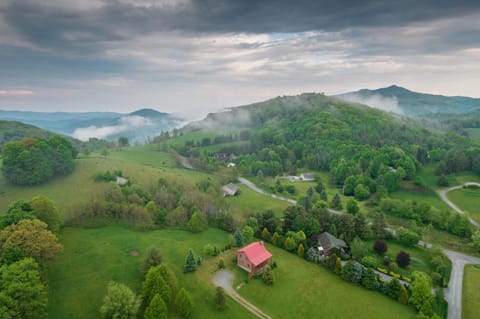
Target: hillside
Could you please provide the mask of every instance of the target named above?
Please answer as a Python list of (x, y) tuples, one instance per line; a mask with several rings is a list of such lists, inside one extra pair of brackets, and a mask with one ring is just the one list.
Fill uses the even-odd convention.
[(428, 94), (415, 92), (395, 85), (374, 90), (364, 89), (358, 91), (345, 93), (334, 97), (352, 102), (361, 103), (390, 112), (413, 117), (428, 117), (434, 114), (450, 114), (452, 115), (468, 113), (480, 110), (480, 99), (460, 96), (448, 96)]
[(0, 149), (5, 144), (12, 141), (17, 141), (22, 139), (26, 137), (35, 137), (47, 139), (57, 135), (57, 134), (39, 128), (35, 126), (22, 123), (14, 121), (0, 121)]
[(98, 112), (77, 112), (73, 113), (61, 112), (34, 112), (12, 111), (4, 111), (0, 110), (0, 120), (17, 121), (37, 126), (43, 129), (70, 136), (85, 141), (93, 137), (112, 141), (118, 139), (119, 136), (127, 136), (131, 142), (145, 142), (145, 140), (159, 134), (160, 132), (169, 130), (179, 125), (180, 119), (169, 114), (150, 109), (143, 109), (130, 113)]

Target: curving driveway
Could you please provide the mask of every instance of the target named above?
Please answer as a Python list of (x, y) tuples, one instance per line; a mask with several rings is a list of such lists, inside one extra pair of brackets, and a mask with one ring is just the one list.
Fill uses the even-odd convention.
[(227, 270), (220, 270), (215, 276), (212, 281), (215, 285), (223, 288), (226, 294), (227, 294), (246, 309), (256, 316), (261, 319), (272, 319), (271, 317), (239, 295), (232, 287), (233, 280), (234, 276), (233, 273)]
[[(460, 189), (464, 187), (462, 186), (475, 185), (480, 187), (480, 183), (472, 182), (468, 182), (461, 185), (460, 185), (444, 189), (438, 191), (438, 193), (443, 201), (447, 204), (458, 213), (463, 214), (463, 210), (462, 210), (451, 201), (447, 198), (447, 193), (453, 190)], [(469, 218), (470, 222), (475, 226), (480, 228), (480, 223), (479, 223), (471, 218)]]

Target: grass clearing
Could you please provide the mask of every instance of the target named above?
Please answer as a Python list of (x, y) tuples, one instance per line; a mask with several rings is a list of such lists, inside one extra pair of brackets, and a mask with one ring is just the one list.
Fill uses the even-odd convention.
[(447, 193), (447, 197), (453, 202), (461, 209), (469, 213), (470, 217), (480, 222), (480, 206), (479, 208), (480, 200), (480, 188), (475, 189), (464, 188), (453, 190)]
[[(412, 308), (401, 304), (377, 292), (368, 291), (362, 287), (353, 285), (344, 281), (321, 266), (309, 263), (295, 255), (273, 246), (267, 243), (268, 250), (272, 252), (274, 261), (279, 265), (274, 271), (275, 281), (274, 286), (267, 286), (259, 279), (251, 280), (237, 291), (244, 297), (274, 318), (355, 318), (359, 319), (366, 318), (414, 318), (415, 314)], [(236, 286), (247, 278), (246, 272), (235, 267), (236, 281)]]
[(465, 268), (463, 284), (462, 309), (462, 319), (473, 319), (478, 318), (478, 311), (480, 308), (480, 265), (466, 265)]
[(433, 191), (427, 189), (421, 192), (418, 191), (410, 187), (411, 185), (406, 186), (404, 183), (401, 189), (390, 194), (389, 196), (396, 199), (406, 200), (410, 200), (418, 202), (425, 202), (436, 208), (443, 210), (451, 210), (451, 208), (440, 198), (438, 194)]
[[(147, 232), (141, 232), (113, 226), (95, 229), (66, 228), (61, 231), (60, 240), (65, 245), (64, 252), (52, 263), (48, 273), (49, 285), (49, 319), (63, 318), (82, 319), (98, 318), (100, 306), (108, 284), (111, 280), (123, 283), (139, 294), (141, 287), (141, 280), (139, 270), (147, 249), (152, 245), (158, 247), (166, 263), (174, 270), (181, 285), (191, 292), (195, 305), (195, 310), (190, 318), (255, 318), (232, 300), (227, 301), (228, 309), (222, 312), (217, 311), (214, 306), (214, 288), (210, 281), (212, 275), (210, 266), (204, 264), (194, 274), (183, 274), (183, 265), (188, 248), (192, 248), (197, 256), (201, 253), (203, 246), (208, 243), (223, 247), (227, 242), (228, 233), (214, 229), (210, 229), (199, 234), (195, 234), (178, 230), (162, 230)], [(140, 256), (133, 256), (128, 253), (133, 250), (137, 250)]]

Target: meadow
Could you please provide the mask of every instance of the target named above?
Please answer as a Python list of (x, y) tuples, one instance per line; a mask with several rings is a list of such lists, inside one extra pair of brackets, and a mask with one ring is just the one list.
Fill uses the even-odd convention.
[(478, 313), (480, 306), (480, 301), (479, 297), (480, 293), (480, 265), (466, 265), (465, 268), (463, 284), (462, 309), (462, 319), (473, 319), (478, 318)]
[[(267, 249), (274, 255), (273, 259), (279, 266), (273, 271), (276, 283), (272, 286), (267, 286), (259, 279), (250, 280), (237, 291), (248, 300), (253, 301), (255, 305), (274, 318), (355, 318), (359, 319), (368, 318), (414, 318), (415, 314), (413, 309), (376, 292), (369, 291), (364, 288), (344, 281), (334, 274), (321, 266), (307, 262), (295, 255), (267, 243)], [(244, 282), (247, 278), (246, 272), (235, 267), (236, 282), (235, 286)]]
[(480, 222), (480, 206), (479, 208), (480, 200), (480, 188), (474, 189), (463, 188), (454, 190), (447, 193), (447, 197), (453, 202), (461, 209), (469, 213), (470, 217)]
[[(159, 249), (166, 264), (174, 270), (181, 285), (191, 292), (195, 305), (195, 310), (190, 318), (255, 318), (232, 300), (227, 301), (228, 308), (223, 311), (216, 311), (214, 304), (215, 287), (210, 282), (212, 275), (210, 266), (202, 266), (194, 274), (183, 274), (183, 267), (186, 253), (191, 247), (196, 255), (201, 254), (203, 245), (209, 243), (222, 248), (228, 241), (228, 233), (212, 228), (199, 234), (195, 234), (178, 230), (161, 230), (146, 232), (142, 232), (112, 226), (101, 228), (92, 229), (74, 228), (64, 228), (61, 233), (60, 239), (64, 246), (64, 252), (53, 261), (48, 270), (49, 292), (49, 318), (90, 319), (99, 317), (99, 309), (109, 281), (115, 281), (125, 284), (138, 294), (141, 289), (140, 265), (148, 248), (153, 245)], [(134, 256), (130, 252), (137, 251), (140, 255)]]

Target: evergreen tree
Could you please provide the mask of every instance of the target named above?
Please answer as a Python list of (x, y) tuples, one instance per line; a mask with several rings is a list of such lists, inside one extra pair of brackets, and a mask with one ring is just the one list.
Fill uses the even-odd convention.
[(187, 254), (185, 263), (184, 267), (184, 271), (185, 273), (192, 272), (196, 271), (197, 267), (197, 263), (196, 263), (194, 255), (192, 249), (189, 249), (188, 253)]
[(368, 289), (372, 290), (375, 289), (377, 281), (375, 272), (371, 268), (367, 268), (363, 273), (363, 275), (361, 281), (362, 286), (363, 286)]
[(431, 310), (433, 300), (432, 289), (432, 285), (431, 278), (427, 274), (423, 272), (415, 271), (413, 274), (413, 281), (410, 287), (411, 295), (409, 299), (409, 303), (413, 304), (418, 311), (421, 311), (428, 315)]
[(353, 272), (351, 280), (352, 283), (356, 284), (360, 283), (363, 273), (363, 266), (358, 262), (354, 262), (353, 265)]
[(238, 229), (237, 229), (234, 234), (235, 242), (236, 247), (243, 247), (244, 245), (244, 241), (242, 232)]
[(357, 201), (356, 201), (353, 199), (349, 199), (347, 202), (347, 212), (350, 214), (354, 215), (358, 213), (359, 211), (359, 207)]
[(167, 307), (166, 304), (159, 294), (155, 294), (152, 299), (145, 311), (144, 315), (144, 319), (167, 319), (168, 317)]
[(304, 256), (304, 247), (302, 243), (300, 243), (297, 250), (297, 254), (298, 256), (303, 258)]
[(156, 270), (165, 281), (172, 291), (172, 295), (174, 295), (178, 289), (179, 285), (178, 286), (178, 281), (175, 274), (170, 267), (165, 264), (161, 264), (163, 265), (155, 266)]
[(333, 223), (331, 223), (329, 228), (328, 232), (334, 236), (335, 236), (339, 235), (337, 233), (337, 229), (335, 224)]
[(393, 278), (387, 285), (387, 292), (386, 294), (393, 299), (398, 300), (399, 298), (401, 287), (399, 280), (397, 278)]
[(149, 306), (151, 301), (154, 296), (158, 294), (162, 298), (166, 305), (167, 305), (171, 302), (173, 293), (171, 288), (166, 282), (163, 277), (160, 271), (161, 266), (157, 266), (151, 268), (147, 273), (145, 280), (142, 287), (142, 295), (141, 314)]
[(372, 226), (373, 236), (378, 239), (382, 239), (386, 238), (387, 234), (385, 228), (387, 228), (387, 224), (385, 219), (385, 215), (382, 213), (378, 213), (380, 214), (377, 214), (373, 222)]
[(342, 208), (342, 207), (341, 201), (339, 193), (336, 193), (333, 198), (331, 202), (330, 201), (330, 206), (332, 209), (341, 210)]
[(354, 218), (354, 222), (355, 232), (357, 236), (364, 240), (366, 240), (370, 238), (371, 234), (370, 226), (366, 217), (364, 213), (357, 213)]
[(265, 283), (269, 285), (273, 285), (275, 281), (275, 279), (271, 268), (268, 264), (264, 269), (263, 273), (262, 274), (262, 279), (264, 282)]
[(175, 301), (175, 309), (179, 316), (183, 318), (187, 318), (192, 313), (193, 309), (193, 301), (191, 295), (182, 287), (178, 293), (176, 298)]
[(268, 241), (269, 241), (270, 233), (266, 227), (264, 227), (262, 231), (262, 236), (263, 240)]
[(162, 262), (162, 257), (158, 249), (157, 248), (152, 246), (148, 250), (142, 265), (141, 272), (143, 276), (147, 273), (150, 268), (153, 267), (160, 265)]
[(320, 194), (320, 199), (326, 202), (328, 201), (328, 197), (326, 192), (324, 188)]
[(340, 274), (343, 280), (344, 279), (346, 281), (352, 281), (354, 265), (353, 264), (351, 261), (347, 261), (341, 270), (341, 272)]
[(399, 299), (398, 299), (400, 303), (405, 304), (409, 303), (408, 302), (408, 294), (407, 290), (404, 285), (402, 285), (400, 290)]
[(276, 246), (278, 246), (280, 242), (280, 240), (278, 232), (274, 232), (273, 236), (272, 237), (272, 243)]

